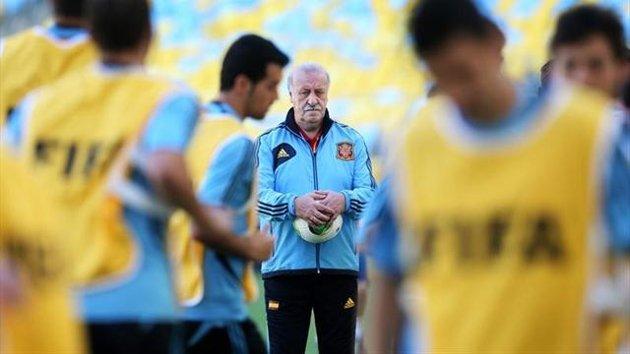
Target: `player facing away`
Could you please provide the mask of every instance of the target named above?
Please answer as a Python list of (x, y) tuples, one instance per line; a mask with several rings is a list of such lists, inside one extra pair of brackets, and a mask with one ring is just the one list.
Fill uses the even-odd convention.
[[(627, 249), (612, 243), (598, 227), (599, 213), (610, 206), (600, 201), (607, 188), (617, 189), (622, 181), (609, 178), (603, 173), (608, 165), (625, 168), (611, 158), (615, 125), (611, 112), (611, 102), (602, 96), (573, 87), (564, 87), (539, 97), (526, 97), (501, 73), (502, 34), (469, 0), (425, 0), (415, 7), (410, 18), (409, 28), (416, 52), (427, 65), (444, 95), (434, 98), (405, 131), (395, 158), (396, 171), (389, 195), (393, 202), (382, 203), (400, 229), (389, 238), (402, 242), (399, 246), (372, 248), (388, 286), (396, 293), (398, 282), (387, 280), (387, 273), (396, 276), (397, 249), (405, 255), (403, 270), (405, 286), (420, 299), (412, 309), (423, 333), (418, 334), (426, 352), (543, 352), (548, 353), (593, 352), (598, 340), (591, 294), (602, 269), (608, 248)], [(374, 352), (389, 351), (387, 337), (372, 343)], [(381, 295), (375, 307), (388, 305)]]
[(75, 313), (76, 307), (71, 298), (71, 271), (73, 264), (69, 262), (71, 251), (60, 228), (54, 205), (46, 195), (45, 185), (33, 178), (29, 171), (12, 156), (4, 145), (0, 149), (0, 244), (0, 353), (84, 353), (83, 334)]
[(24, 97), (29, 91), (55, 80), (67, 73), (83, 67), (96, 60), (98, 52), (89, 37), (88, 31), (85, 29), (86, 21), (84, 13), (85, 0), (51, 0), (53, 7), (53, 24), (47, 27), (39, 26), (34, 27), (4, 39), (0, 43), (0, 71), (2, 75), (0, 82), (0, 122), (4, 122), (9, 113)]
[(198, 103), (191, 91), (169, 79), (148, 73), (143, 65), (151, 40), (150, 9), (147, 0), (95, 0), (90, 2), (89, 14), (91, 33), (100, 51), (100, 63), (69, 75), (29, 96), (15, 110), (6, 131), (6, 138), (20, 153), (25, 162), (52, 193), (69, 242), (76, 243), (76, 275), (81, 286), (82, 313), (88, 325), (92, 353), (165, 353), (177, 349), (177, 332), (174, 327), (176, 301), (172, 286), (164, 242), (170, 207), (180, 207), (189, 213), (196, 227), (195, 236), (218, 248), (259, 260), (268, 256), (273, 241), (259, 233), (254, 237), (240, 238), (214, 224), (198, 202), (190, 185), (183, 154), (198, 119)]
[[(217, 98), (206, 105), (186, 154), (186, 160), (201, 203), (213, 209), (228, 223), (235, 234), (245, 234), (250, 229), (258, 227), (250, 202), (252, 195), (255, 155), (254, 141), (246, 132), (243, 121), (247, 116), (262, 121), (273, 102), (278, 98), (277, 88), (282, 78), (283, 69), (290, 59), (270, 41), (254, 34), (247, 34), (237, 39), (228, 49), (223, 60), (220, 78), (220, 92)], [(256, 288), (250, 259), (216, 251), (193, 239), (188, 226), (189, 218), (180, 211), (172, 216), (169, 234), (174, 246), (173, 251), (178, 274), (180, 297), (184, 309), (182, 315), (185, 322), (185, 344), (187, 353), (266, 353), (266, 346), (254, 323), (249, 319), (246, 301), (254, 299)]]

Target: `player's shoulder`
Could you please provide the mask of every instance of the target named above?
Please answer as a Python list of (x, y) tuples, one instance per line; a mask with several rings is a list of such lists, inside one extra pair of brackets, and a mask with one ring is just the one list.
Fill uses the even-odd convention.
[(0, 43), (2, 43), (0, 51), (0, 55), (10, 54), (18, 48), (23, 47), (27, 47), (32, 45), (33, 40), (37, 40), (42, 36), (38, 35), (38, 27), (31, 27), (6, 37), (1, 40)]
[(255, 142), (258, 136), (261, 134), (262, 128), (252, 120), (245, 120), (243, 123), (243, 127), (245, 131), (251, 139)]
[(85, 47), (92, 48), (93, 45), (87, 30), (79, 30), (71, 36), (62, 38), (57, 37), (47, 28), (43, 26), (35, 26), (30, 28), (23, 30), (5, 38), (0, 41), (0, 56), (5, 57), (10, 57), (16, 55), (33, 55), (32, 52), (50, 50), (51, 48), (66, 49), (80, 47)]
[(200, 103), (198, 95), (188, 84), (181, 80), (172, 77), (158, 70), (150, 68), (139, 68), (136, 70), (130, 70), (127, 75), (120, 76), (121, 80), (126, 80), (128, 85), (144, 91), (146, 97), (157, 96), (160, 107), (175, 106), (181, 107), (183, 105), (200, 109)]
[(32, 92), (29, 96), (36, 97), (36, 101), (51, 100), (56, 103), (60, 98), (67, 102), (71, 98), (78, 95), (68, 95), (68, 92), (78, 93), (85, 92), (86, 84), (90, 83), (89, 76), (92, 73), (88, 65), (86, 67), (70, 71), (59, 78), (38, 88)]
[(185, 81), (176, 78), (154, 67), (148, 66), (139, 68), (136, 70), (129, 70), (128, 73), (129, 73), (128, 77), (147, 84), (161, 86), (166, 88), (174, 94), (189, 97), (193, 97), (197, 98), (197, 94), (195, 92)]
[(255, 144), (253, 140), (249, 135), (242, 131), (238, 131), (231, 134), (226, 137), (222, 143), (224, 149), (227, 149), (233, 152), (239, 153), (244, 153), (254, 148)]
[(197, 106), (199, 108), (200, 104), (199, 97), (197, 93), (189, 86), (185, 83), (181, 81), (171, 79), (164, 82), (167, 96), (173, 99), (176, 99), (180, 101), (184, 101), (188, 104)]
[(585, 114), (597, 114), (604, 110), (612, 107), (612, 100), (603, 93), (598, 90), (591, 89), (586, 87), (578, 86), (574, 86), (571, 90), (571, 99), (569, 105), (571, 107), (577, 111), (581, 111)]
[(438, 119), (443, 119), (445, 116), (453, 114), (454, 104), (446, 95), (438, 95), (428, 99), (423, 105), (416, 108), (408, 117), (399, 129), (400, 129), (399, 135), (412, 137), (426, 132), (433, 129), (433, 123)]
[(93, 65), (89, 66), (87, 74), (85, 71), (82, 75), (88, 75), (95, 78), (100, 82), (117, 82), (124, 81), (126, 84), (116, 84), (116, 86), (124, 87), (129, 86), (134, 86), (143, 87), (147, 89), (155, 88), (159, 88), (167, 91), (173, 95), (177, 95), (189, 97), (197, 97), (196, 93), (188, 84), (181, 80), (175, 78), (152, 66), (136, 65), (127, 65), (111, 64), (98, 62)]
[(225, 136), (230, 136), (236, 134), (247, 135), (243, 123), (236, 117), (229, 113), (208, 110), (206, 106), (202, 110), (200, 123), (217, 134)]
[(256, 140), (260, 143), (268, 143), (283, 136), (288, 133), (288, 129), (285, 122), (282, 122), (277, 125), (265, 131), (259, 135)]
[(225, 104), (218, 101), (213, 101), (204, 105), (202, 110), (202, 114), (205, 119), (216, 123), (235, 128), (243, 126), (243, 122), (230, 107)]
[(33, 57), (35, 52), (39, 51), (43, 47), (37, 44), (40, 39), (36, 32), (36, 28), (30, 28), (14, 34), (10, 36), (0, 39), (0, 59), (3, 65), (3, 70), (11, 70), (12, 68), (6, 65), (18, 65), (23, 64), (24, 59), (28, 57)]
[(208, 110), (205, 106), (202, 111), (202, 115), (205, 120), (218, 124), (224, 125), (224, 126), (238, 128), (242, 127), (242, 123), (237, 120), (239, 119), (235, 117), (229, 113)]
[(332, 127), (338, 131), (338, 132), (354, 142), (357, 143), (365, 144), (365, 141), (361, 133), (350, 125), (343, 123), (337, 120), (333, 120)]
[(549, 94), (548, 101), (551, 105), (556, 107), (560, 111), (567, 112), (579, 119), (589, 119), (595, 116), (601, 115), (603, 111), (612, 108), (612, 101), (605, 95), (597, 90), (590, 89), (582, 86), (566, 84), (559, 84), (553, 88)]
[(549, 111), (553, 115), (557, 115), (556, 119), (560, 120), (561, 125), (563, 121), (567, 130), (581, 130), (585, 132), (590, 132), (598, 130), (598, 126), (611, 120), (614, 113), (614, 102), (608, 97), (602, 93), (582, 86), (564, 84), (555, 87), (549, 92), (547, 100), (549, 107)]

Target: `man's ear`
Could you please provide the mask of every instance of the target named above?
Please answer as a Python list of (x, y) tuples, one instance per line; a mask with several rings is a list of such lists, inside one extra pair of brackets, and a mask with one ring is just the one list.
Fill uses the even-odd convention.
[(491, 40), (495, 47), (499, 52), (503, 52), (503, 50), (506, 44), (506, 38), (504, 34), (499, 27), (494, 24), (490, 24), (488, 30), (490, 40)]
[(243, 74), (239, 74), (235, 77), (235, 81), (234, 88), (235, 88), (237, 92), (244, 94), (248, 93), (250, 91), (252, 84), (248, 77)]

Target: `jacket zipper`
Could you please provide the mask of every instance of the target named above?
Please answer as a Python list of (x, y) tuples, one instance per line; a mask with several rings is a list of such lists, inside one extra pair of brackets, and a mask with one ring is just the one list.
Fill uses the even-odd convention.
[[(315, 190), (319, 190), (318, 189), (317, 165), (316, 162), (317, 151), (313, 152), (311, 149), (312, 162), (313, 164), (314, 186)], [(316, 266), (317, 274), (320, 274), (320, 245), (319, 243), (315, 245), (316, 249)], [(310, 149), (310, 145), (309, 143), (309, 147)], [(321, 143), (321, 139), (320, 142), (318, 143)]]
[[(295, 134), (296, 135), (307, 144), (307, 146), (311, 154), (312, 160), (313, 169), (314, 185), (316, 191), (318, 187), (317, 164), (316, 163), (317, 149), (314, 153), (310, 145), (301, 135)], [(320, 244), (316, 244), (316, 268), (317, 274), (321, 274), (320, 265)], [(323, 142), (324, 136), (321, 136), (317, 147), (318, 149), (322, 142)]]

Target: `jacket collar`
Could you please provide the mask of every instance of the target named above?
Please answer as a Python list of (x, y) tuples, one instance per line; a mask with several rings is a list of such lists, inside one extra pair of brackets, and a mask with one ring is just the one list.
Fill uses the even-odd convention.
[[(291, 108), (288, 112), (285, 120), (284, 125), (291, 131), (301, 137), (300, 129), (295, 120), (294, 113), (294, 108)], [(323, 138), (331, 128), (334, 121), (330, 118), (329, 114), (328, 109), (326, 109), (324, 119), (323, 117), (321, 136)]]

